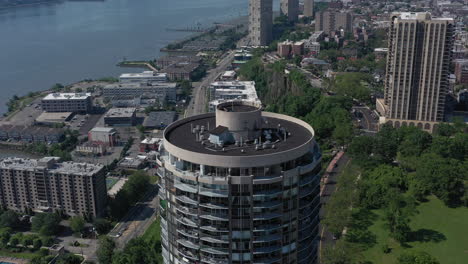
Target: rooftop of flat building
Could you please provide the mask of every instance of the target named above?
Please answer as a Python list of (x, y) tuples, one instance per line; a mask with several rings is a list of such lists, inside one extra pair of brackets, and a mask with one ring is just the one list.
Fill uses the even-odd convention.
[(177, 83), (167, 82), (152, 82), (150, 83), (120, 83), (108, 84), (104, 86), (104, 89), (113, 89), (117, 88), (134, 89), (140, 89), (152, 87), (172, 88), (176, 88), (177, 87)]
[[(258, 131), (261, 136), (254, 141), (244, 142), (239, 142), (232, 144), (226, 144), (221, 147), (208, 141), (210, 134), (210, 129), (216, 129), (216, 122), (215, 113), (211, 113), (192, 117), (181, 120), (168, 127), (165, 132), (165, 140), (178, 147), (190, 151), (203, 154), (210, 154), (224, 156), (253, 156), (278, 153), (296, 148), (304, 144), (313, 137), (312, 132), (306, 127), (298, 123), (284, 119), (264, 116), (262, 118), (263, 123), (262, 128)], [(202, 134), (202, 140), (197, 140), (197, 133), (192, 133), (192, 129), (202, 127), (207, 128)], [(251, 110), (256, 108), (248, 108), (242, 110)]]
[(115, 128), (107, 127), (95, 127), (91, 129), (90, 132), (99, 132), (112, 133), (116, 133), (116, 132)]
[(91, 97), (91, 93), (51, 93), (49, 94), (42, 99), (44, 100), (82, 100)]
[(165, 73), (159, 73), (151, 71), (144, 71), (140, 73), (124, 73), (120, 75), (120, 78), (137, 78), (152, 77), (163, 78), (167, 78), (167, 74)]
[(12, 157), (0, 159), (0, 168), (5, 169), (30, 170), (41, 168), (47, 168), (49, 172), (53, 173), (70, 174), (80, 175), (87, 176), (91, 176), (99, 172), (104, 166), (100, 165), (86, 163), (68, 162), (59, 162), (59, 157), (46, 157), (39, 159), (18, 158)]
[(398, 17), (399, 19), (408, 20), (419, 20), (421, 21), (426, 20), (428, 21), (433, 20), (452, 21), (453, 21), (453, 18), (432, 17), (431, 13), (427, 12), (395, 12), (393, 15)]
[(104, 117), (106, 118), (113, 117), (131, 117), (135, 114), (136, 110), (136, 108), (112, 108), (108, 110)]

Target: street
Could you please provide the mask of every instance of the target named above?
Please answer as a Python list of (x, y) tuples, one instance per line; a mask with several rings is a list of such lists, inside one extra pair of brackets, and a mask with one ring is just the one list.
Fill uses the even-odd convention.
[[(350, 160), (349, 156), (345, 153), (341, 158), (341, 159), (337, 161), (336, 165), (333, 169), (329, 174), (328, 178), (328, 182), (325, 186), (321, 194), (321, 203), (322, 205), (320, 209), (319, 215), (320, 219), (323, 219), (326, 213), (325, 210), (325, 204), (329, 201), (330, 197), (336, 190), (336, 185), (338, 177), (344, 168), (346, 167)], [(326, 246), (326, 245), (334, 243), (333, 234), (327, 231), (324, 225), (320, 224), (319, 226), (320, 246), (319, 251), (321, 255), (322, 247)]]
[(158, 205), (159, 200), (157, 195), (158, 191), (158, 187), (155, 185), (151, 185), (151, 189), (147, 193), (143, 199), (130, 209), (126, 216), (123, 217), (119, 223), (109, 234), (110, 237), (114, 237), (117, 245), (117, 248), (121, 249), (132, 239), (142, 235), (151, 224), (157, 217)]
[(230, 64), (234, 57), (234, 51), (230, 51), (219, 63), (216, 68), (209, 70), (206, 77), (202, 81), (201, 83), (193, 88), (192, 97), (186, 111), (185, 117), (187, 117), (195, 115), (202, 114), (206, 112), (206, 107), (208, 102), (206, 93), (208, 88), (211, 83), (215, 81), (218, 76), (222, 73), (227, 70), (227, 68)]

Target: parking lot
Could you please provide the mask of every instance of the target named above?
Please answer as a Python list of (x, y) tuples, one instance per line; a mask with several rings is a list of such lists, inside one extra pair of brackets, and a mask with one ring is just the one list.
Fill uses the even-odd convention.
[(16, 125), (28, 126), (33, 125), (35, 120), (42, 112), (42, 110), (40, 106), (41, 98), (38, 98), (28, 105), (26, 107), (9, 118), (6, 118), (1, 121), (7, 124)]

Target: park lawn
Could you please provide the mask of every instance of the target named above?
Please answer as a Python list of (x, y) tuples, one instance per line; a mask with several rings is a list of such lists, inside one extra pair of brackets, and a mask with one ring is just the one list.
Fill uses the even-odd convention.
[[(156, 219), (145, 232), (142, 237), (145, 241), (153, 241), (161, 243), (161, 233), (160, 218), (159, 215)], [(158, 256), (157, 263), (163, 263), (163, 259), (162, 254), (161, 252)]]
[(156, 219), (145, 232), (142, 237), (145, 241), (161, 241), (161, 232), (160, 219), (158, 216)]
[[(374, 234), (377, 236), (377, 244), (371, 248), (363, 252), (364, 258), (376, 264), (392, 264), (397, 263), (397, 258), (401, 253), (411, 251), (425, 251), (438, 259), (441, 264), (462, 264), (467, 263), (468, 255), (468, 210), (466, 207), (450, 208), (444, 205), (442, 201), (434, 197), (429, 197), (429, 201), (416, 206), (419, 214), (414, 215), (411, 219), (410, 225), (412, 232), (425, 229), (429, 237), (433, 237), (431, 241), (413, 241), (408, 243), (410, 247), (404, 248), (388, 236), (390, 234), (384, 226), (383, 214), (381, 210), (373, 211), (380, 216), (369, 229)], [(384, 254), (381, 247), (386, 244), (392, 249), (390, 254)]]
[(32, 258), (37, 257), (41, 256), (37, 253), (29, 252), (28, 251), (24, 252), (19, 252), (17, 253), (11, 252), (7, 250), (2, 249), (1, 251), (0, 249), (0, 256), (3, 257), (9, 257), (23, 259), (34, 259)]

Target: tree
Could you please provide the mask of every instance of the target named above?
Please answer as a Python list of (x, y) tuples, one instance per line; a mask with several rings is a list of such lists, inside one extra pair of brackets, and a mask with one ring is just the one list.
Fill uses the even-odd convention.
[(415, 210), (413, 200), (404, 198), (401, 194), (391, 196), (391, 199), (385, 209), (385, 217), (387, 221), (386, 224), (390, 232), (391, 236), (401, 244), (404, 244), (408, 239), (411, 231), (409, 225), (409, 217)]
[(353, 263), (353, 259), (356, 255), (356, 251), (351, 245), (351, 244), (346, 242), (342, 240), (338, 240), (335, 245), (328, 245), (324, 247), (321, 263), (324, 264), (349, 264)]
[(468, 163), (449, 158), (445, 158), (433, 153), (428, 153), (421, 156), (415, 165), (416, 171), (410, 175), (409, 182), (409, 190), (419, 201), (429, 194), (434, 194), (448, 206), (456, 206), (460, 204), (465, 191), (463, 182), (468, 178)]
[(110, 231), (112, 227), (112, 226), (111, 222), (106, 219), (102, 218), (96, 218), (94, 222), (94, 226), (98, 234), (104, 234)]
[(383, 164), (370, 171), (363, 174), (360, 192), (360, 199), (363, 206), (372, 209), (377, 209), (388, 205), (395, 195), (398, 196), (401, 190), (405, 189), (406, 184), (404, 172), (398, 167), (394, 167), (389, 165)]
[(84, 217), (79, 216), (75, 216), (70, 219), (70, 227), (74, 233), (81, 233), (83, 230), (85, 226), (85, 222), (83, 218)]
[(28, 235), (24, 235), (21, 239), (21, 244), (26, 247), (34, 244), (33, 243), (34, 236)]
[(399, 136), (402, 140), (398, 148), (399, 152), (404, 156), (420, 156), (430, 145), (432, 141), (432, 137), (430, 134), (415, 127), (403, 127), (398, 130), (398, 134), (399, 133), (403, 135)]
[(18, 236), (15, 235), (11, 237), (9, 241), (10, 246), (16, 247), (19, 244), (20, 240)]
[(0, 217), (0, 228), (6, 227), (13, 228), (17, 227), (19, 222), (18, 215), (16, 212), (10, 210), (6, 210), (8, 211), (3, 212)]
[(11, 234), (12, 232), (10, 228), (2, 228), (0, 231), (0, 239), (1, 247), (4, 248), (6, 247), (11, 237)]
[(61, 220), (60, 216), (54, 213), (42, 213), (38, 214), (33, 217), (31, 227), (34, 232), (38, 232), (42, 235), (46, 236), (50, 236), (55, 234), (57, 233), (59, 229), (59, 225)]
[(40, 249), (42, 246), (42, 240), (39, 238), (37, 238), (33, 240), (33, 248), (36, 250)]
[(114, 252), (115, 244), (115, 243), (112, 239), (106, 236), (102, 236), (99, 240), (99, 246), (96, 253), (98, 258), (99, 263), (104, 264), (112, 264), (112, 260)]
[(53, 238), (49, 236), (46, 236), (42, 238), (42, 243), (44, 246), (49, 247), (53, 245), (55, 243), (54, 238)]
[(71, 253), (66, 253), (68, 254), (64, 254), (61, 258), (60, 256), (59, 260), (55, 263), (60, 264), (79, 264), (82, 262), (82, 258), (81, 257)]
[(426, 252), (420, 251), (416, 251), (418, 252), (406, 252), (402, 254), (398, 257), (398, 264), (440, 264), (440, 262), (435, 258)]

